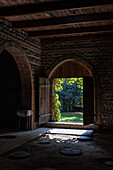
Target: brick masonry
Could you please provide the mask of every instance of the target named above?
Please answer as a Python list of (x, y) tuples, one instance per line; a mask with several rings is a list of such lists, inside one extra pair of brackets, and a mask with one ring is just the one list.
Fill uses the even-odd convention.
[(3, 50), (7, 50), (14, 58), (20, 71), (20, 75), (22, 83), (22, 101), (25, 106), (31, 108), (34, 113), (32, 124), (32, 128), (36, 127), (35, 119), (36, 107), (36, 103), (38, 95), (36, 95), (37, 87), (37, 79), (41, 70), (42, 70), (48, 73), (59, 63), (64, 60), (69, 59), (73, 59), (80, 62), (88, 68), (92, 72), (95, 79), (96, 95), (96, 105), (97, 123), (100, 123), (104, 129), (113, 129), (113, 71), (113, 39), (103, 39), (72, 41), (64, 41), (56, 42), (52, 41), (48, 43), (47, 42), (40, 44), (40, 39), (35, 39), (29, 38), (27, 34), (22, 30), (16, 30), (12, 29), (10, 22), (4, 19), (0, 19), (0, 54)]
[(9, 52), (13, 57), (16, 62), (18, 68), (20, 73), (22, 90), (21, 94), (22, 96), (22, 107), (29, 108), (27, 109), (32, 109), (33, 113), (32, 125), (32, 129), (35, 128), (35, 117), (36, 113), (35, 108), (36, 102), (35, 87), (36, 82), (35, 78), (38, 76), (41, 64), (40, 58), (41, 54), (41, 49), (40, 42), (39, 40), (35, 40), (31, 38), (29, 38), (27, 34), (22, 30), (16, 30), (12, 29), (11, 24), (10, 22), (4, 19), (0, 19), (0, 53), (5, 50)]
[(89, 40), (73, 41), (66, 41), (55, 42), (55, 41), (47, 43), (48, 42), (43, 42), (42, 45), (42, 59), (41, 57), (42, 63), (42, 67), (48, 74), (48, 70), (52, 70), (52, 65), (56, 66), (55, 65), (55, 61), (58, 65), (58, 62), (68, 59), (74, 58), (86, 66), (90, 65), (89, 69), (91, 70), (95, 79), (95, 84), (98, 84), (95, 86), (96, 90), (96, 105), (97, 123), (100, 123), (102, 128), (105, 129), (113, 129), (113, 78), (113, 40), (110, 39), (106, 40), (99, 39), (97, 40)]

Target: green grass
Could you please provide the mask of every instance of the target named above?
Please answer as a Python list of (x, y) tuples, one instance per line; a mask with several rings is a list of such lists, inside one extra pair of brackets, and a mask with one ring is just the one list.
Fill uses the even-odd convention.
[(60, 117), (61, 121), (75, 122), (83, 122), (83, 113), (81, 112), (64, 112), (66, 113), (61, 113), (61, 119)]

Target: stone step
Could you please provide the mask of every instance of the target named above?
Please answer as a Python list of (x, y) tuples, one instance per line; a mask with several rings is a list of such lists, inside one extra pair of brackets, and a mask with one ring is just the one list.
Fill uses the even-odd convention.
[(92, 136), (92, 135), (94, 132), (94, 130), (90, 130), (78, 129), (70, 129), (56, 128), (52, 128), (46, 133), (55, 134), (62, 134), (69, 135), (82, 136), (80, 135), (85, 136)]
[(95, 130), (99, 130), (99, 125), (98, 124), (94, 124), (84, 125), (81, 123), (66, 122), (49, 122), (43, 125), (44, 127), (57, 128), (63, 128), (78, 129), (84, 129)]

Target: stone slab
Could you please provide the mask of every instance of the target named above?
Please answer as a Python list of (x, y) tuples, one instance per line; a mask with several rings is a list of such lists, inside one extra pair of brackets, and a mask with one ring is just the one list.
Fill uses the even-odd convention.
[(51, 129), (50, 128), (49, 133), (54, 134), (63, 134), (74, 135), (78, 135), (78, 136), (82, 135), (87, 136), (91, 136), (92, 135), (94, 131), (93, 130), (89, 130), (77, 129), (68, 129), (56, 128), (52, 128), (54, 129)]

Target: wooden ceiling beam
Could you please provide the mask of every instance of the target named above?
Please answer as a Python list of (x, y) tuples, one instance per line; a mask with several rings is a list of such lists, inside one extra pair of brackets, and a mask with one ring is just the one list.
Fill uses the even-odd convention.
[[(45, 44), (55, 42), (59, 42), (70, 41), (74, 42), (72, 41), (77, 42), (81, 40), (84, 41), (88, 40), (86, 41), (90, 40), (88, 41), (95, 40), (99, 40), (103, 39), (104, 40), (108, 40), (113, 39), (113, 33), (111, 34), (103, 34), (97, 35), (99, 34), (95, 35), (89, 35), (85, 36), (87, 35), (83, 36), (73, 36), (73, 39), (70, 35), (70, 37), (54, 37), (56, 38), (52, 37), (51, 38), (49, 37), (50, 38), (44, 37), (46, 38), (42, 37), (44, 38), (40, 38), (41, 44)], [(35, 39), (36, 38), (37, 40), (37, 37), (33, 38)]]
[[(110, 31), (98, 31), (90, 32), (76, 33), (64, 34), (58, 35), (60, 34), (56, 35), (53, 35), (39, 36), (37, 38), (40, 38), (42, 40), (43, 39), (47, 40), (45, 39), (51, 39), (66, 38), (71, 38), (72, 40), (72, 36), (74, 38), (75, 37), (79, 39), (77, 40), (84, 39), (82, 38), (87, 37), (89, 40), (91, 37), (95, 37), (100, 38), (101, 36), (101, 38), (105, 36), (109, 36), (112, 40), (113, 36), (113, 30), (108, 30)], [(36, 35), (35, 37), (36, 39)]]
[(113, 25), (108, 25), (108, 26), (106, 25), (104, 26), (98, 26), (90, 27), (78, 28), (74, 28), (60, 29), (52, 30), (48, 30), (44, 31), (46, 30), (38, 31), (29, 31), (27, 32), (30, 37), (41, 36), (52, 35), (56, 35), (60, 34), (58, 35), (64, 34), (79, 33), (91, 32), (98, 31), (104, 31), (113, 30)]
[(113, 12), (111, 12), (105, 13), (107, 12), (103, 13), (93, 14), (87, 15), (71, 16), (67, 17), (63, 17), (47, 19), (33, 20), (17, 21), (12, 22), (13, 29), (14, 28), (28, 28), (33, 27), (44, 26), (57, 25), (64, 24), (75, 23), (91, 21), (96, 21), (100, 20), (113, 19)]
[(61, 1), (45, 2), (32, 4), (22, 5), (7, 7), (0, 7), (0, 15), (1, 17), (10, 16), (15, 16), (25, 14), (29, 14), (37, 12), (42, 12), (58, 10), (69, 9), (84, 7), (95, 6), (100, 5), (113, 4), (113, 1), (111, 0), (89, 0), (85, 1), (81, 0), (61, 0)]
[(97, 26), (96, 27), (98, 26), (113, 25), (113, 19), (109, 19), (107, 20), (92, 21), (83, 22), (73, 23), (69, 23), (65, 24), (55, 25), (43, 26), (35, 27), (23, 28), (26, 32), (35, 31), (42, 31), (46, 30), (44, 31), (52, 30), (65, 29), (72, 28), (76, 29), (74, 28), (83, 28), (84, 30), (84, 27), (93, 27)]

